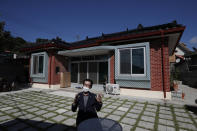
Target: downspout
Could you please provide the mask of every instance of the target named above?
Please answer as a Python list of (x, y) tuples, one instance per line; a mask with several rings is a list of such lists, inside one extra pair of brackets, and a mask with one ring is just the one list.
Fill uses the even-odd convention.
[(162, 42), (161, 52), (162, 64), (161, 62), (162, 68), (162, 83), (163, 87), (164, 99), (166, 98), (166, 90), (164, 78), (165, 76), (164, 75), (164, 71), (165, 59), (163, 58), (164, 52), (164, 31), (163, 30), (159, 31), (161, 32)]
[(32, 85), (31, 72), (31, 57), (30, 55), (29, 62), (29, 81)]
[(49, 88), (51, 88), (51, 65), (52, 61), (51, 63), (52, 59), (52, 56), (50, 54), (49, 63)]

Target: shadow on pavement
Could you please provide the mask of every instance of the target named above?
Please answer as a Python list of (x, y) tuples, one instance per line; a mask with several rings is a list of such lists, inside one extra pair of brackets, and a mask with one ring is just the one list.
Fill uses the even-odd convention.
[(39, 131), (37, 130), (42, 131), (77, 131), (77, 128), (73, 126), (71, 126), (55, 123), (50, 123), (41, 121), (37, 121), (26, 119), (20, 119), (16, 118), (16, 119), (8, 121), (4, 123), (1, 123), (0, 126), (0, 130), (15, 131), (19, 130), (22, 131)]
[(185, 105), (185, 109), (187, 109), (187, 110), (192, 112), (197, 115), (197, 106), (191, 105)]

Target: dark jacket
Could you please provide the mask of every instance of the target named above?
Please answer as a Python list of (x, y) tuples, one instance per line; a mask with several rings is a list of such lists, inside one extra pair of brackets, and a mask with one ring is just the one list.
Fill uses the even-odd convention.
[(77, 102), (74, 106), (74, 104), (72, 104), (72, 110), (74, 113), (77, 109), (77, 107), (79, 108), (76, 121), (76, 125), (78, 126), (82, 121), (92, 118), (98, 118), (97, 113), (96, 111), (100, 111), (102, 106), (102, 101), (101, 103), (97, 102), (96, 97), (95, 99), (96, 95), (96, 94), (89, 92), (89, 95), (86, 107), (85, 109), (84, 104), (83, 92), (80, 92), (77, 97), (78, 99), (77, 98)]

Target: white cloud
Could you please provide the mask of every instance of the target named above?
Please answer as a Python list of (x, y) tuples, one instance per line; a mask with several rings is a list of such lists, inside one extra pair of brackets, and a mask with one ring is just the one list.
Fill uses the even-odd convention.
[(191, 44), (197, 44), (197, 36), (195, 36), (191, 38), (190, 41)]

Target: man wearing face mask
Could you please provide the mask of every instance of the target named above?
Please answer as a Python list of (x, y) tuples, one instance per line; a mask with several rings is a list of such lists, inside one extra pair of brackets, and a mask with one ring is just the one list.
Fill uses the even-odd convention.
[(102, 101), (101, 94), (99, 94), (97, 95), (91, 92), (90, 91), (91, 87), (92, 89), (93, 81), (89, 79), (85, 79), (83, 82), (83, 91), (79, 93), (75, 96), (74, 102), (72, 104), (72, 110), (74, 113), (77, 109), (77, 107), (79, 108), (76, 121), (76, 125), (78, 126), (82, 121), (92, 118), (98, 118), (97, 113), (97, 111), (100, 111), (102, 106)]

